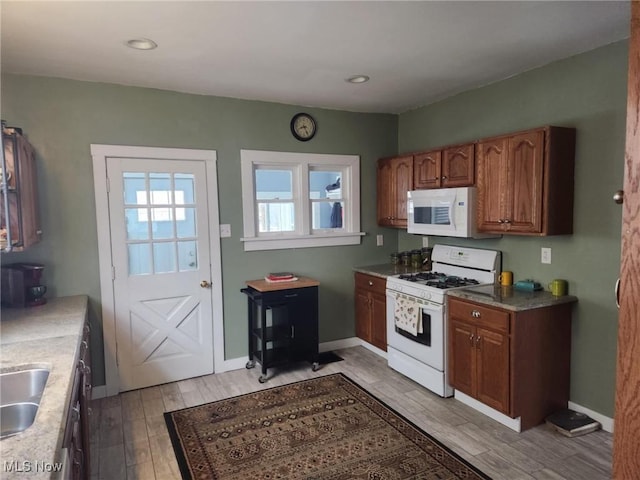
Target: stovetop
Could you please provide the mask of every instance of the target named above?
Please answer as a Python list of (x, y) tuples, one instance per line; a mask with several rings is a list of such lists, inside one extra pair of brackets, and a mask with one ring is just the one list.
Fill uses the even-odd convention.
[(409, 274), (402, 274), (397, 277), (398, 279), (410, 282), (440, 289), (454, 288), (466, 286), (478, 285), (480, 282), (475, 279), (452, 275), (448, 275), (444, 273), (428, 271), (430, 272), (421, 272)]

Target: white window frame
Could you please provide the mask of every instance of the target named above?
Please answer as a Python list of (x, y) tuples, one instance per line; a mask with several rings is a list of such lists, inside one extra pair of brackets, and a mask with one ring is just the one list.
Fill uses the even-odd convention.
[[(242, 239), (245, 251), (270, 250), (292, 248), (350, 245), (360, 244), (361, 238), (366, 233), (360, 232), (360, 158), (356, 155), (320, 154), (251, 150), (242, 149), (241, 154), (241, 169), (244, 235)], [(258, 233), (257, 228), (257, 216), (254, 172), (256, 168), (278, 168), (293, 170), (293, 200), (295, 211), (295, 232), (272, 232)], [(312, 229), (310, 192), (309, 191), (309, 171), (315, 170), (341, 171), (341, 195), (344, 202), (343, 210), (345, 219), (342, 228)]]

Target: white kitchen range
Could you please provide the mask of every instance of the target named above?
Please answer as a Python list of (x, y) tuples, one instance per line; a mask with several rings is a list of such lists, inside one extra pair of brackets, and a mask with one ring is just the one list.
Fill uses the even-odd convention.
[(432, 270), (421, 272), (391, 276), (387, 278), (386, 288), (387, 306), (387, 356), (389, 366), (442, 397), (449, 397), (454, 394), (447, 380), (447, 335), (445, 294), (448, 290), (470, 286), (495, 283), (501, 267), (501, 253), (497, 251), (441, 245), (435, 245), (432, 254)]

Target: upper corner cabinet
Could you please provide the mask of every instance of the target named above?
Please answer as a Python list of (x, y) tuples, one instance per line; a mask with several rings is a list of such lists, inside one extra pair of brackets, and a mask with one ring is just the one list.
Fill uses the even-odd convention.
[(476, 149), (478, 198), (477, 223), (478, 232), (539, 236), (573, 234), (574, 173), (576, 129), (548, 126), (526, 131), (480, 140)]
[(0, 187), (1, 191), (0, 200), (0, 252), (21, 251), (40, 241), (42, 235), (38, 205), (38, 198), (35, 153), (33, 148), (23, 135), (20, 128), (6, 127), (3, 121), (2, 128), (2, 149)]
[(414, 189), (423, 189), (457, 187), (473, 186), (475, 182), (475, 143), (452, 146), (432, 151), (422, 153), (414, 155)]
[(383, 226), (401, 228), (407, 228), (407, 192), (413, 189), (413, 155), (399, 157), (385, 158), (378, 160), (377, 171), (377, 213), (378, 225)]

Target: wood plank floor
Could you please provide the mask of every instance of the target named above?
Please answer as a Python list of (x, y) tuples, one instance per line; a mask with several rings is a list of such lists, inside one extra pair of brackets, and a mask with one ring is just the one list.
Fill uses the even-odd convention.
[(612, 435), (602, 430), (579, 437), (567, 438), (543, 425), (518, 434), (452, 398), (443, 399), (389, 368), (384, 359), (362, 347), (335, 351), (345, 360), (327, 364), (314, 373), (308, 364), (298, 364), (282, 369), (269, 369), (270, 378), (264, 385), (258, 382), (259, 368), (221, 373), (124, 393), (92, 401), (91, 434), (91, 480), (181, 479), (162, 413), (313, 377), (342, 372), (417, 425), (496, 480), (539, 479), (557, 480), (561, 479), (594, 480), (611, 479)]

